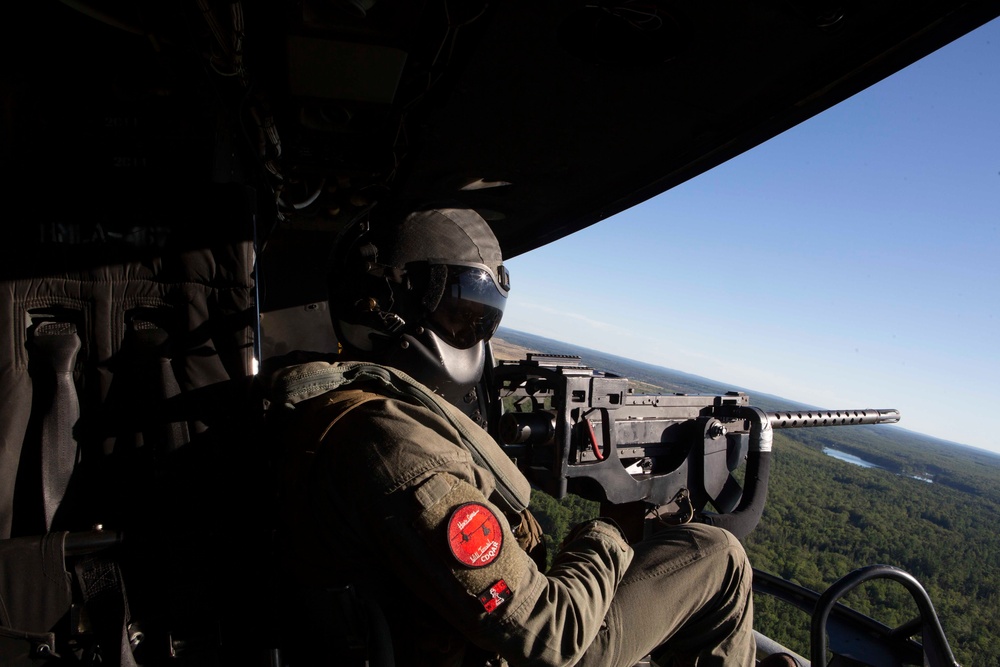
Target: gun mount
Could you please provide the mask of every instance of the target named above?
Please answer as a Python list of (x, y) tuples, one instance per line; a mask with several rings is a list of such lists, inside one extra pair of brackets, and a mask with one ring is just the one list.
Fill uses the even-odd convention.
[[(679, 514), (726, 528), (741, 538), (757, 525), (766, 499), (773, 429), (804, 427), (896, 423), (900, 417), (898, 410), (834, 410), (766, 412), (752, 406), (748, 394), (733, 391), (722, 395), (632, 395), (628, 379), (586, 368), (576, 356), (529, 354), (525, 361), (503, 362), (493, 370), (494, 402), (490, 423), (494, 436), (535, 485), (558, 499), (570, 492), (614, 507), (638, 502), (652, 508), (676, 504)], [(747, 464), (742, 484), (733, 473), (745, 459)], [(704, 512), (710, 504), (716, 513)]]

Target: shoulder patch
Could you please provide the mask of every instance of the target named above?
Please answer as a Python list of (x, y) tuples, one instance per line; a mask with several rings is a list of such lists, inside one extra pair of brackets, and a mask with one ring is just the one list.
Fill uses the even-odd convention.
[(501, 579), (493, 584), (485, 591), (479, 594), (478, 598), (483, 607), (488, 614), (494, 611), (512, 597), (512, 593), (505, 581)]
[(452, 512), (447, 523), (448, 544), (452, 554), (458, 562), (464, 566), (474, 568), (484, 567), (490, 564), (499, 556), (503, 542), (503, 529), (496, 515), (482, 503), (470, 502), (458, 506)]

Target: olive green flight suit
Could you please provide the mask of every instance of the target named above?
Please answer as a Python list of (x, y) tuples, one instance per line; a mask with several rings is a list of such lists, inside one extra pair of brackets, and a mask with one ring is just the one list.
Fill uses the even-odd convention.
[[(288, 445), (295, 452), (290, 470), (285, 561), (288, 576), (299, 586), (326, 586), (360, 578), (376, 594), (392, 629), (396, 665), (472, 665), (470, 643), (490, 655), (501, 655), (510, 665), (597, 666), (632, 665), (645, 654), (671, 656), (678, 665), (753, 665), (751, 571), (738, 540), (721, 529), (700, 525), (670, 528), (630, 548), (617, 526), (598, 519), (571, 530), (550, 569), (544, 573), (520, 546), (510, 523), (521, 521), (497, 496), (495, 474), (474, 462), (455, 427), (477, 433), (505, 460), (501, 450), (481, 429), (457, 411), (443, 417), (421, 404), (386, 394), (377, 383), (365, 382), (323, 393), (314, 389), (288, 402), (296, 407)], [(471, 554), (462, 549), (483, 545)]]

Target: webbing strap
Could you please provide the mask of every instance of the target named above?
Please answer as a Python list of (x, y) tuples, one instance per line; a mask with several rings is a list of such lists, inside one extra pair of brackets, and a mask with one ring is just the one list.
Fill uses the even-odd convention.
[(64, 497), (77, 461), (78, 449), (72, 430), (80, 417), (80, 406), (72, 374), (81, 345), (75, 325), (69, 322), (45, 321), (36, 325), (33, 332), (33, 346), (38, 354), (38, 360), (44, 363), (52, 374), (49, 379), (52, 383), (52, 402), (41, 423), (41, 482), (43, 506), (46, 530), (51, 530), (54, 517)]
[[(127, 312), (128, 326), (124, 346), (128, 346), (132, 368), (132, 387), (126, 386), (126, 390), (136, 393), (129, 399), (148, 400), (155, 406), (180, 395), (182, 391), (171, 367), (170, 332), (146, 316)], [(183, 418), (158, 419), (153, 423), (145, 424), (140, 435), (144, 445), (154, 445), (160, 450), (167, 452), (176, 450), (191, 440), (188, 423)]]
[(137, 667), (132, 651), (127, 628), (130, 617), (124, 585), (117, 562), (96, 556), (90, 556), (79, 561), (74, 568), (80, 585), (85, 608), (92, 623), (99, 645), (103, 648), (102, 660), (111, 667)]

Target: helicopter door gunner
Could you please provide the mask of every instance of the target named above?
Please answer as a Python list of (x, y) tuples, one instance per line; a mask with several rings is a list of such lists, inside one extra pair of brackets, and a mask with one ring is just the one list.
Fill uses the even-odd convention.
[[(753, 665), (751, 570), (740, 543), (724, 530), (700, 524), (666, 529), (631, 547), (615, 524), (600, 518), (572, 529), (547, 572), (539, 563), (540, 528), (525, 508), (531, 488), (495, 442), (466, 414), (476, 415), (475, 387), (484, 370), (485, 344), (499, 324), (509, 286), (498, 243), (487, 223), (473, 210), (451, 208), (414, 212), (385, 233), (367, 232), (347, 242), (331, 280), (330, 310), (344, 352), (335, 362), (315, 361), (282, 369), (271, 378), (272, 399), (292, 409), (284, 446), (295, 453), (289, 474), (283, 574), (299, 589), (334, 589), (348, 583), (377, 602), (390, 629), (396, 665), (484, 665), (494, 655), (513, 665), (632, 665), (649, 653), (666, 665)], [(337, 664), (338, 646), (301, 638), (291, 641), (320, 661), (302, 664)], [(293, 611), (308, 614), (307, 604)]]

